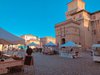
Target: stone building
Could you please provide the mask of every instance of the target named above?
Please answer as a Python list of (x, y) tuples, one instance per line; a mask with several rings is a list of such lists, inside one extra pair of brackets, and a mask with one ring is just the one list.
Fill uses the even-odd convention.
[(25, 41), (26, 45), (27, 45), (33, 42), (39, 45), (40, 45), (40, 38), (38, 38), (38, 37), (31, 34), (24, 34), (26, 35), (22, 35), (21, 38), (25, 39)]
[(93, 13), (91, 13), (86, 10), (85, 9), (85, 2), (82, 0), (71, 0), (73, 1), (67, 4), (68, 6), (68, 11), (66, 13), (66, 18), (68, 19), (63, 22), (56, 24), (55, 28), (56, 30), (56, 41), (58, 45), (64, 44), (66, 41), (71, 40), (78, 44), (83, 45), (81, 46), (85, 49), (90, 48), (92, 44), (96, 43), (100, 43), (100, 11), (97, 11)]

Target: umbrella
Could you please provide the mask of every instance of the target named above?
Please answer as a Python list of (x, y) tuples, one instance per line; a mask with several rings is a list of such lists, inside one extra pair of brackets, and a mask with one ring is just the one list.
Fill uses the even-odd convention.
[(52, 47), (57, 45), (52, 42), (50, 42), (44, 45), (45, 46), (52, 46)]
[(27, 45), (29, 46), (37, 46), (37, 44), (33, 42), (29, 44)]
[(22, 45), (20, 46), (17, 47), (19, 48), (27, 49), (27, 46)]
[(70, 41), (66, 42), (66, 43), (61, 45), (60, 47), (81, 47), (81, 45), (76, 44), (72, 41)]

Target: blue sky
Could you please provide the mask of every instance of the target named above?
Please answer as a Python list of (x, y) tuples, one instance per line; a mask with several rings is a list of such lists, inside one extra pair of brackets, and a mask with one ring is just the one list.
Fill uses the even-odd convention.
[[(66, 20), (65, 12), (67, 11), (67, 6), (66, 4), (71, 1), (73, 0), (0, 0), (0, 27), (1, 27), (14, 34), (19, 36), (25, 34), (31, 34), (41, 37), (47, 36), (51, 36), (55, 37), (55, 27), (54, 29), (55, 24), (60, 22)], [(86, 3), (86, 10), (88, 10), (90, 12), (94, 12), (98, 10), (100, 10), (100, 0), (84, 0)]]

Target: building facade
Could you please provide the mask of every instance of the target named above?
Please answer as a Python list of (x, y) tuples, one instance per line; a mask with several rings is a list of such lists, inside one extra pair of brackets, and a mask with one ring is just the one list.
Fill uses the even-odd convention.
[(39, 45), (40, 45), (40, 39), (38, 37), (31, 34), (25, 34), (27, 35), (22, 35), (21, 38), (25, 39), (25, 41), (26, 45), (27, 45), (33, 42)]
[(41, 47), (46, 44), (50, 42), (54, 42), (52, 43), (56, 44), (56, 39), (52, 37), (43, 37), (45, 38), (40, 38), (40, 43)]
[(56, 30), (56, 39), (57, 45), (59, 45), (63, 44), (68, 41), (71, 40), (75, 42), (77, 44), (83, 45), (81, 46), (85, 49), (86, 49), (91, 47), (92, 45), (93, 44), (100, 43), (100, 11), (97, 11), (93, 13), (91, 13), (85, 10), (85, 2), (82, 1), (84, 0), (72, 0), (72, 2), (68, 3), (68, 11), (66, 12), (66, 16), (67, 20), (63, 22), (56, 24), (55, 28)]

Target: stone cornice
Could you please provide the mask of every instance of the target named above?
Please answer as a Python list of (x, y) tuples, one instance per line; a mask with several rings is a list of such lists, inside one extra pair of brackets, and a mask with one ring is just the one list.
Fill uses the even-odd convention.
[(78, 25), (79, 25), (81, 24), (71, 19), (70, 19), (68, 20), (67, 20), (58, 24), (57, 23), (55, 27), (57, 27), (65, 25), (70, 23), (74, 23)]

